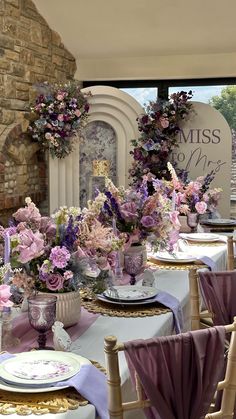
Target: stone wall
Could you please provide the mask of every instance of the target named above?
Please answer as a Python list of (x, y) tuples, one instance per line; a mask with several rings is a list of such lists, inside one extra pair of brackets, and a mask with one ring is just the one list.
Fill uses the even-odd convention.
[(31, 0), (0, 0), (0, 222), (7, 218), (18, 206), (22, 205), (26, 196), (31, 195), (37, 204), (41, 204), (47, 211), (47, 197), (48, 173), (45, 153), (42, 153), (38, 144), (32, 142), (30, 138), (26, 133), (28, 123), (26, 117), (30, 102), (36, 95), (34, 85), (43, 81), (53, 82), (58, 81), (62, 82), (73, 78), (76, 68), (75, 60), (62, 43), (59, 35), (51, 29), (39, 13)]

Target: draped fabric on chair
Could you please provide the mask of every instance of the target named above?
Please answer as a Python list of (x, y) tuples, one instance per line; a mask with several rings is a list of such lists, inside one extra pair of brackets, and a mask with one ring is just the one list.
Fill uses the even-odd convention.
[(224, 359), (224, 346), (225, 330), (223, 326), (190, 332), (172, 336), (149, 339), (150, 340), (138, 340), (125, 343), (125, 353), (132, 378), (134, 377), (134, 370), (136, 371), (141, 382), (146, 397), (149, 398), (153, 407), (146, 409), (146, 414), (149, 419), (202, 419), (207, 413), (219, 380), (222, 374)]
[(204, 271), (206, 272), (199, 272), (199, 282), (202, 295), (204, 302), (208, 309), (213, 315), (213, 325), (225, 325), (231, 323), (236, 315), (236, 271), (214, 272)]

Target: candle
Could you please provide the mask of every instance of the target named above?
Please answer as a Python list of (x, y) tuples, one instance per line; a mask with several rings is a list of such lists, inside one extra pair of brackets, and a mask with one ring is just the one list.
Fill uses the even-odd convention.
[[(8, 264), (10, 261), (10, 255), (11, 249), (10, 236), (8, 232), (6, 232), (4, 238), (4, 264)], [(5, 275), (4, 282), (7, 283), (9, 279), (10, 275), (10, 273), (8, 270)]]
[(10, 253), (11, 249), (10, 240), (10, 236), (8, 232), (6, 232), (4, 238), (4, 264), (6, 264), (10, 262)]

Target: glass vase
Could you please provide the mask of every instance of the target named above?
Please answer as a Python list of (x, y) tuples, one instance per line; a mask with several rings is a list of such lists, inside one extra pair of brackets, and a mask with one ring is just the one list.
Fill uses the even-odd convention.
[(199, 220), (199, 214), (197, 213), (193, 213), (191, 212), (187, 214), (187, 223), (188, 225), (191, 229), (191, 233), (193, 233), (197, 231), (197, 227)]

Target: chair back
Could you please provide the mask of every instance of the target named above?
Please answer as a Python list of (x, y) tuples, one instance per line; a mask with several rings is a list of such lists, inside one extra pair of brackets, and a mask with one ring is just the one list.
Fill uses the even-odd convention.
[(212, 315), (213, 325), (225, 325), (231, 323), (236, 315), (236, 271), (213, 272), (207, 271), (199, 272), (199, 284), (202, 296), (205, 304), (208, 310)]
[[(234, 323), (228, 326), (213, 327), (172, 336), (127, 342), (119, 345), (115, 336), (109, 336), (105, 338), (105, 352), (109, 400), (109, 414), (111, 419), (122, 419), (125, 411), (136, 409), (145, 409), (146, 416), (151, 419), (157, 418), (164, 419), (198, 419), (203, 416), (208, 419), (217, 418), (228, 418), (233, 417), (236, 387), (236, 317)], [(135, 383), (137, 396), (136, 400), (124, 403), (122, 399), (118, 352), (124, 350), (132, 379)], [(218, 383), (222, 376), (224, 360), (224, 344), (225, 332), (232, 332), (225, 378), (219, 385), (219, 389), (223, 390), (223, 394), (220, 412), (207, 414), (212, 399)]]
[(236, 242), (236, 240), (232, 237), (234, 236), (228, 236), (227, 239), (227, 270), (234, 270), (234, 264), (235, 266), (234, 259), (234, 245)]

